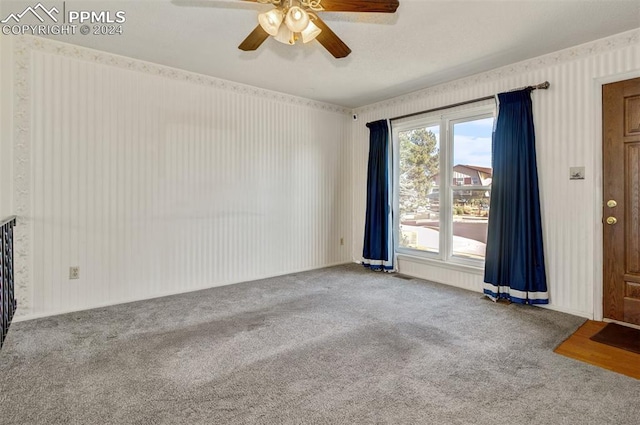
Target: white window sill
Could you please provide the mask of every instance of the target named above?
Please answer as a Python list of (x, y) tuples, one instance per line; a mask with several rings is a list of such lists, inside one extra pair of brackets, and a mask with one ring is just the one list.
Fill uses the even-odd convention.
[(467, 264), (461, 262), (451, 261), (443, 261), (438, 259), (425, 257), (403, 253), (397, 253), (396, 257), (398, 261), (408, 261), (435, 267), (443, 268), (478, 275), (484, 275), (484, 266)]

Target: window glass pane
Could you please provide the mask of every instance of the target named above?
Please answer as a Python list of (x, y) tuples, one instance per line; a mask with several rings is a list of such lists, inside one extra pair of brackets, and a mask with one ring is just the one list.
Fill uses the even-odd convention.
[(453, 236), (452, 251), (454, 256), (460, 256), (468, 258), (484, 259), (485, 255), (490, 193), (492, 175), (491, 158), (493, 117), (469, 121), (453, 124), (453, 196), (452, 200), (453, 228)]
[(438, 178), (439, 168), (439, 126), (427, 126), (399, 132), (399, 211), (400, 219), (399, 246), (431, 252), (439, 252), (439, 193)]

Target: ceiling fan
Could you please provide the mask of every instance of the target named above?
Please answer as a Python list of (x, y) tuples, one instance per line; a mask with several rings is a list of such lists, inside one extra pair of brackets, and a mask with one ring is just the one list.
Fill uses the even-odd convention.
[(277, 41), (291, 45), (301, 39), (305, 43), (316, 40), (336, 58), (344, 58), (351, 53), (350, 48), (318, 17), (317, 12), (325, 11), (330, 12), (363, 12), (394, 13), (399, 5), (399, 0), (242, 0), (275, 5), (274, 9), (258, 15), (259, 24), (238, 47), (244, 51), (256, 50), (269, 36), (273, 36)]

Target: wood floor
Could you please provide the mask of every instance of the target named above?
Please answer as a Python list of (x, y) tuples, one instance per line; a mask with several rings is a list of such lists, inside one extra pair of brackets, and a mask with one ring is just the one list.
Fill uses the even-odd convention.
[(597, 366), (632, 377), (640, 380), (640, 354), (638, 354), (607, 345), (596, 342), (588, 339), (593, 335), (600, 331), (607, 323), (603, 322), (598, 322), (589, 320), (584, 324), (570, 337), (554, 350), (556, 353)]

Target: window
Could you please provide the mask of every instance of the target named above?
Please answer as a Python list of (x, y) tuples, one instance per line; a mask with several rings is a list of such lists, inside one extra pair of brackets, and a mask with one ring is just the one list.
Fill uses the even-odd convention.
[(395, 169), (395, 189), (394, 210), (397, 252), (427, 257), (442, 261), (480, 266), (484, 262), (491, 187), (491, 139), (495, 107), (491, 105), (485, 107), (402, 123), (393, 126)]

